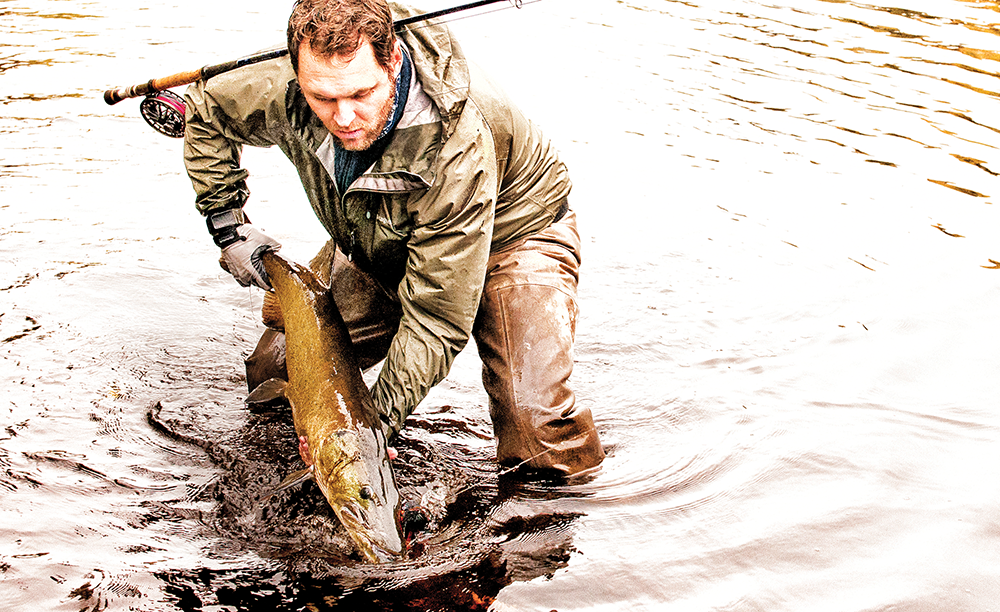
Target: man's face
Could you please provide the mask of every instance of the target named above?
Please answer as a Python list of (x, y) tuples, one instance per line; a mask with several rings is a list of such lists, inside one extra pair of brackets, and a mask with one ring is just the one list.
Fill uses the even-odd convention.
[(326, 59), (315, 55), (307, 41), (303, 42), (299, 50), (298, 81), (307, 103), (343, 149), (359, 151), (368, 149), (383, 131), (391, 111), (395, 93), (395, 82), (402, 60), (402, 54), (397, 42), (391, 60), (391, 69), (388, 73), (377, 63), (371, 43), (364, 39), (354, 56), (335, 56)]

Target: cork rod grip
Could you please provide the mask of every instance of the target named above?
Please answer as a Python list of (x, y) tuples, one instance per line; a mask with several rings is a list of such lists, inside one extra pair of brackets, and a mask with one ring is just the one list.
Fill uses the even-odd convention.
[(147, 82), (127, 87), (106, 90), (104, 94), (104, 100), (109, 105), (113, 105), (125, 99), (137, 97), (196, 82), (202, 78), (204, 67), (196, 70), (183, 72), (160, 78), (152, 79)]

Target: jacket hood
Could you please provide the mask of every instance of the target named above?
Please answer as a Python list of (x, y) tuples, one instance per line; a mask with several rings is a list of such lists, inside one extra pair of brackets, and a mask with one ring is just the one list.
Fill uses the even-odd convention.
[[(458, 42), (446, 26), (428, 27), (426, 23), (421, 22), (404, 28), (398, 35), (410, 50), (418, 77), (424, 90), (434, 102), (444, 122), (446, 133), (450, 135), (469, 95), (470, 73), (467, 59)], [(408, 6), (390, 3), (394, 19), (412, 17), (423, 13)]]

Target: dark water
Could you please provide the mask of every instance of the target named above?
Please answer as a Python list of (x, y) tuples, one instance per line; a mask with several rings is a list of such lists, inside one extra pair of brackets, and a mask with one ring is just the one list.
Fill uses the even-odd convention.
[[(182, 168), (179, 143), (154, 133), (138, 117), (136, 100), (106, 107), (102, 90), (243, 55), (280, 41), (288, 3), (154, 3), (0, 0), (0, 435), (0, 602), (9, 610), (201, 610), (276, 609), (537, 610), (1000, 610), (1000, 324), (998, 111), (1000, 8), (994, 0), (901, 0), (896, 4), (814, 0), (771, 3), (750, 0), (613, 2), (550, 0), (453, 23), (466, 45), (556, 141), (575, 176), (574, 200), (586, 243), (574, 385), (594, 413), (610, 454), (601, 471), (585, 482), (524, 484), (498, 475), (474, 349), (462, 354), (451, 375), (424, 403), (406, 431), (398, 476), (406, 494), (436, 509), (420, 558), (376, 569), (350, 560), (314, 488), (261, 498), (296, 463), (286, 416), (246, 413), (242, 363), (259, 335), (259, 294), (240, 288), (219, 269)], [(254, 220), (302, 262), (324, 241), (287, 163), (276, 151), (247, 150)]]

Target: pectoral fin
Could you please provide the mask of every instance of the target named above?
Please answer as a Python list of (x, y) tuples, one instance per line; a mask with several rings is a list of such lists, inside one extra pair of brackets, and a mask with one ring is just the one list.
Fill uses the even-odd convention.
[(261, 312), (262, 321), (267, 327), (279, 331), (284, 331), (284, 322), (280, 304), (274, 292), (265, 292)]
[(300, 484), (314, 477), (313, 467), (309, 467), (295, 472), (289, 475), (273, 490), (265, 496), (265, 500), (280, 492)]
[(245, 401), (249, 408), (254, 411), (262, 410), (288, 404), (285, 394), (285, 389), (287, 385), (287, 381), (277, 378), (271, 378), (258, 385), (248, 396)]

